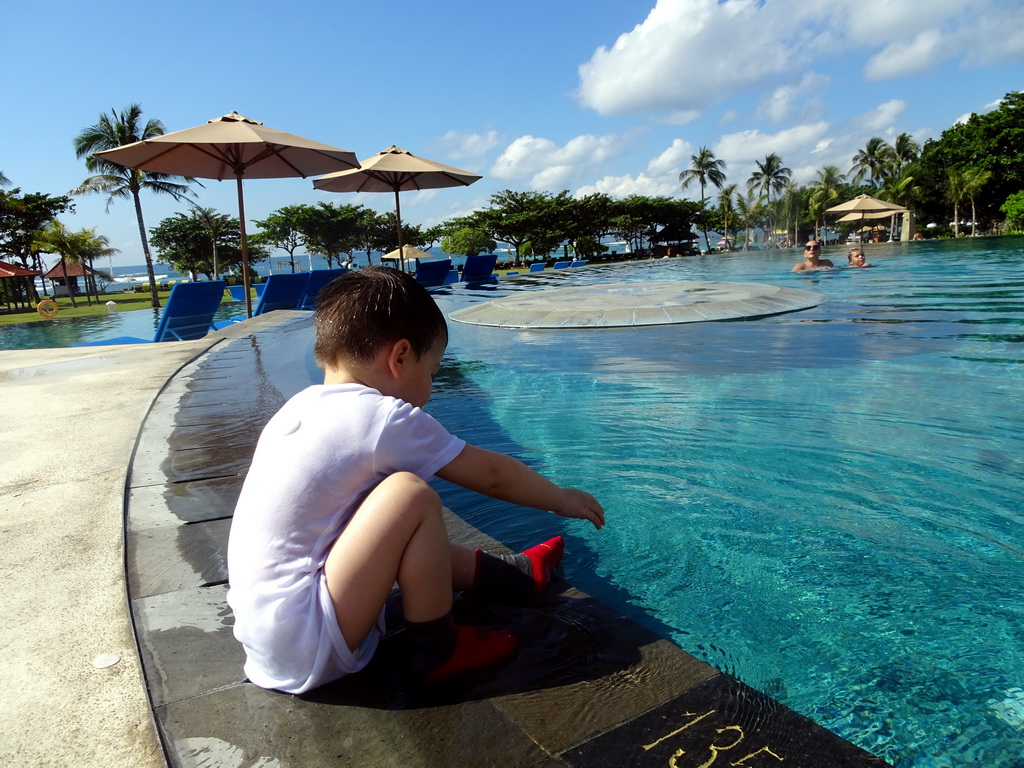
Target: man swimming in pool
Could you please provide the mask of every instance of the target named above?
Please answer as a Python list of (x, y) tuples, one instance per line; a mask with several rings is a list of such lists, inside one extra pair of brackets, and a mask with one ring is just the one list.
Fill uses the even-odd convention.
[(835, 265), (829, 260), (820, 258), (821, 247), (819, 242), (815, 240), (809, 240), (805, 246), (804, 251), (804, 261), (795, 265), (791, 271), (817, 270), (820, 269), (836, 269)]

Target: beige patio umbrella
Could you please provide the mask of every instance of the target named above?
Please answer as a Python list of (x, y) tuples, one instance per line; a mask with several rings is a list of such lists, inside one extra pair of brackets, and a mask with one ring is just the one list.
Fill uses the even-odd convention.
[(861, 194), (849, 201), (832, 207), (825, 210), (826, 213), (854, 213), (860, 215), (874, 213), (883, 213), (890, 214), (905, 211), (906, 209), (894, 204), (883, 201), (865, 194)]
[(240, 232), (247, 317), (252, 316), (242, 180), (246, 178), (269, 178), (306, 177), (348, 168), (358, 168), (358, 159), (351, 152), (270, 128), (235, 111), (202, 125), (96, 153), (98, 157), (127, 167), (182, 176), (222, 180), (234, 175), (237, 185)]
[(402, 248), (400, 201), (399, 193), (403, 191), (445, 188), (470, 185), (481, 178), (481, 176), (417, 156), (393, 145), (361, 163), (358, 169), (338, 171), (314, 180), (314, 188), (336, 192), (393, 192), (395, 197), (396, 216), (398, 233), (398, 247)]
[(904, 207), (887, 202), (862, 193), (851, 200), (825, 210), (826, 213), (846, 213), (837, 222), (861, 221), (868, 219), (891, 217), (909, 211)]

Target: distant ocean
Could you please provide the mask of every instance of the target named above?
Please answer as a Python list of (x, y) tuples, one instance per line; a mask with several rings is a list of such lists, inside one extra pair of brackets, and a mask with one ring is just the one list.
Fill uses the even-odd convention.
[[(148, 282), (148, 277), (145, 264), (140, 265), (114, 266), (112, 271), (114, 280), (117, 286), (112, 286), (113, 290), (128, 288)], [(265, 277), (271, 274), (291, 272), (291, 265), (287, 256), (273, 256), (268, 259), (254, 264), (255, 272)], [(295, 271), (308, 271), (312, 269), (324, 269), (328, 267), (326, 260), (321, 257), (302, 254), (295, 254)], [(154, 264), (154, 270), (157, 281), (163, 283), (170, 283), (190, 279), (187, 274), (182, 275), (167, 265)], [(453, 265), (463, 265), (466, 257), (446, 254), (438, 248), (427, 249), (432, 256), (451, 258)], [(369, 262), (365, 251), (354, 255), (353, 264), (358, 267), (367, 266)], [(379, 264), (382, 253), (374, 251), (372, 258), (374, 264)], [(110, 267), (97, 262), (96, 268), (109, 271)], [(506, 256), (506, 252), (498, 249), (499, 261)]]

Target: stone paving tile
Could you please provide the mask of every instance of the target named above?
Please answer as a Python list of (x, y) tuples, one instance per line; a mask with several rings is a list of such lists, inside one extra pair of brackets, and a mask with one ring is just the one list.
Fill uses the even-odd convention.
[(656, 709), (561, 755), (568, 765), (582, 767), (603, 766), (651, 768), (673, 765), (679, 768), (694, 768), (715, 763), (757, 767), (780, 765), (785, 768), (853, 768), (888, 765), (883, 761), (856, 747), (728, 675), (720, 675)]
[(134, 599), (132, 603), (147, 681), (154, 707), (205, 694), (243, 681), (244, 652), (232, 634), (233, 620), (226, 598), (227, 586), (223, 585), (172, 592)]
[(226, 582), (228, 577), (226, 561), (226, 551), (231, 519), (223, 519), (195, 524), (153, 528), (140, 531), (129, 531), (127, 535), (127, 569), (132, 597), (137, 598)]
[(174, 451), (158, 450), (137, 451), (133, 461), (130, 483), (133, 487), (228, 476), (246, 472), (251, 463), (253, 451), (250, 444), (198, 448)]
[(541, 765), (549, 757), (524, 733), (508, 721), (485, 700), (429, 708), (385, 709), (337, 702), (329, 705), (264, 690), (247, 683), (155, 709), (158, 723), (170, 747), (172, 765), (187, 768), (219, 766), (324, 766), (361, 768), (393, 766), (399, 768), (473, 767), (495, 765), (511, 768)]
[(129, 510), (128, 531), (134, 531), (163, 526), (177, 526), (182, 524), (227, 517), (232, 514), (245, 477), (240, 474), (227, 477), (136, 487), (130, 489), (128, 499)]

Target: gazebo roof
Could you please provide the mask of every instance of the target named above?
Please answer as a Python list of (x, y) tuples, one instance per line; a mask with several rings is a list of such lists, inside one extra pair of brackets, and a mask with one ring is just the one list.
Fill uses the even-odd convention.
[[(91, 269), (83, 263), (66, 261), (66, 273), (68, 277), (82, 277), (87, 274), (92, 275), (96, 274), (95, 270)], [(48, 279), (63, 279), (65, 274), (59, 261), (42, 276)]]
[(42, 273), (24, 268), (20, 266), (0, 261), (0, 278), (38, 276)]

